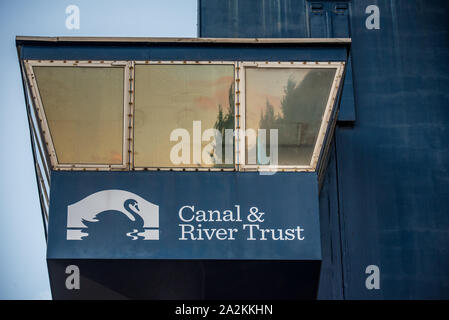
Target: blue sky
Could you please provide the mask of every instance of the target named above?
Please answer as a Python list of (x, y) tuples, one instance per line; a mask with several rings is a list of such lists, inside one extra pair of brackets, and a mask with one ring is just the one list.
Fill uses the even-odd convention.
[[(120, 36), (157, 37), (195, 37), (197, 28), (197, 0), (134, 0), (130, 1), (106, 0), (63, 1), (59, 0), (22, 0), (8, 1), (0, 0), (0, 96), (2, 97), (0, 107), (0, 289), (0, 299), (51, 299), (45, 256), (46, 247), (38, 199), (23, 93), (15, 44), (15, 35), (37, 36)], [(65, 8), (70, 5), (77, 5), (80, 10), (80, 30), (67, 30), (65, 23), (66, 17)]]

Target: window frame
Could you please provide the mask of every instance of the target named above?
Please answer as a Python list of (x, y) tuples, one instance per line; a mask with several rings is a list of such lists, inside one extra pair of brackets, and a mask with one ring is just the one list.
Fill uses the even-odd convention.
[[(46, 145), (45, 149), (50, 159), (52, 170), (69, 170), (96, 171), (100, 170), (137, 171), (149, 170), (154, 171), (238, 171), (242, 172), (251, 171), (283, 171), (306, 172), (316, 171), (320, 156), (323, 151), (325, 140), (336, 107), (336, 101), (342, 82), (345, 65), (345, 61), (323, 61), (319, 62), (301, 61), (221, 61), (211, 60), (205, 61), (183, 60), (110, 60), (106, 61), (100, 60), (37, 60), (25, 59), (24, 63), (27, 81), (32, 98), (34, 110), (38, 116), (39, 128)], [(136, 65), (234, 65), (234, 71), (234, 157), (234, 166), (226, 168), (198, 167), (134, 167), (134, 148), (135, 82), (135, 69)], [(318, 134), (311, 160), (309, 165), (268, 165), (246, 164), (246, 139), (240, 137), (246, 131), (245, 85), (245, 68), (332, 68), (336, 70)], [(53, 143), (33, 68), (37, 66), (64, 67), (112, 67), (120, 66), (124, 67), (123, 123), (122, 164), (82, 164), (78, 163), (66, 164), (60, 164), (57, 159), (55, 147)]]
[[(134, 66), (141, 65), (232, 65), (234, 68), (234, 112), (235, 116), (234, 123), (234, 133), (238, 126), (237, 121), (238, 117), (236, 116), (238, 113), (236, 101), (237, 89), (236, 80), (238, 76), (238, 61), (216, 61), (212, 60), (204, 61), (178, 60), (134, 60)], [(153, 167), (155, 166), (138, 167), (134, 165), (134, 152), (131, 152), (132, 162), (132, 170), (137, 171), (147, 170), (152, 171), (237, 171), (237, 150), (238, 148), (236, 139), (234, 136), (234, 167), (228, 167), (219, 168), (209, 167), (173, 167)], [(130, 148), (134, 151), (134, 129), (133, 127), (132, 148)], [(132, 79), (135, 79), (134, 75)]]
[[(130, 169), (129, 162), (129, 130), (126, 130), (129, 125), (129, 121), (133, 118), (131, 100), (133, 95), (131, 74), (132, 70), (132, 61), (76, 60), (30, 60), (24, 60), (26, 74), (28, 79), (29, 89), (32, 95), (32, 99), (38, 118), (46, 147), (46, 151), (50, 158), (51, 165), (53, 170), (123, 170)], [(91, 68), (100, 67), (123, 67), (124, 72), (123, 81), (123, 103), (122, 154), (122, 164), (105, 164), (59, 163), (55, 147), (52, 138), (45, 111), (38, 87), (37, 80), (34, 71), (34, 67), (87, 67)]]
[(289, 62), (259, 61), (253, 62), (240, 62), (240, 78), (239, 82), (241, 90), (240, 89), (239, 99), (241, 114), (240, 118), (242, 131), (246, 132), (246, 89), (245, 91), (246, 77), (245, 68), (263, 68), (268, 69), (273, 68), (294, 69), (309, 69), (314, 68), (319, 69), (328, 68), (336, 70), (326, 105), (312, 156), (309, 165), (268, 165), (246, 164), (246, 139), (239, 139), (239, 165), (242, 171), (315, 171), (322, 151), (325, 138), (331, 117), (336, 107), (336, 101), (342, 78), (345, 65), (345, 61), (308, 62), (299, 62), (293, 61)]

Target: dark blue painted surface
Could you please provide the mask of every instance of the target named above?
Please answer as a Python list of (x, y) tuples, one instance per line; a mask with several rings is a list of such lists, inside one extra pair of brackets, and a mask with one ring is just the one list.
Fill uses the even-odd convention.
[[(449, 1), (400, 0), (396, 1), (354, 0), (351, 4), (351, 36), (353, 41), (351, 49), (356, 120), (353, 127), (337, 127), (334, 146), (335, 156), (331, 158), (320, 200), (323, 254), (323, 262), (319, 298), (369, 299), (374, 298), (449, 298), (449, 146), (447, 139), (449, 132)], [(308, 37), (308, 23), (306, 1), (259, 1), (209, 0), (200, 2), (200, 35), (204, 37)], [(381, 290), (366, 290), (365, 285), (365, 267), (372, 264), (378, 265), (381, 273)], [(380, 30), (365, 29), (366, 7), (374, 3), (380, 7)]]
[[(279, 173), (269, 176), (252, 173), (222, 172), (162, 172), (141, 171), (137, 172), (52, 172), (51, 197), (47, 259), (69, 259), (172, 259), (271, 260), (321, 260), (317, 178), (314, 173)], [(129, 237), (110, 236), (119, 226), (113, 221), (98, 231), (100, 235), (90, 234), (90, 226), (87, 231), (89, 235), (81, 240), (66, 240), (68, 206), (73, 204), (96, 192), (111, 189), (125, 190), (137, 195), (159, 207), (159, 240), (133, 240)], [(194, 206), (196, 210), (232, 210), (234, 219), (237, 215), (236, 204), (240, 207), (240, 221), (183, 222), (177, 214), (183, 206)], [(203, 232), (203, 240), (181, 240), (181, 224), (190, 224), (196, 229), (228, 228), (237, 229), (233, 234), (233, 239), (220, 240), (215, 237), (209, 241)], [(282, 229), (283, 237), (286, 238), (285, 230), (299, 227), (304, 230), (299, 234), (290, 232), (289, 240), (274, 240), (267, 234), (264, 240), (254, 226), (253, 240), (250, 239), (249, 227), (243, 225), (256, 225), (261, 229)], [(186, 209), (184, 216), (188, 221), (193, 215), (190, 209)], [(261, 217), (258, 222), (251, 210)], [(96, 224), (108, 223), (100, 219)], [(280, 235), (276, 231), (276, 239)], [(190, 239), (188, 234), (184, 237)]]
[(199, 1), (199, 37), (239, 37), (256, 38), (284, 37), (307, 37), (307, 30), (304, 28), (306, 20), (306, 16), (305, 7), (297, 3), (299, 2), (294, 0), (284, 1), (215, 1)]
[(27, 45), (22, 48), (21, 55), (22, 59), (87, 60), (161, 60), (167, 61), (174, 60), (208, 61), (212, 60), (241, 61), (346, 61), (347, 51), (344, 45), (335, 46), (313, 45), (219, 45), (198, 44), (194, 45), (184, 44), (170, 45), (156, 44), (136, 46), (128, 46), (122, 43), (122, 46), (110, 45), (97, 46), (85, 44), (66, 46), (58, 44), (52, 45)]

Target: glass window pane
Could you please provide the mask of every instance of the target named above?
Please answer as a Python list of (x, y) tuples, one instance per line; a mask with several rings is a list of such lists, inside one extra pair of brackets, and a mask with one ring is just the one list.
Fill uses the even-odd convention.
[[(246, 67), (245, 72), (246, 78), (245, 82), (246, 88), (245, 102), (246, 110), (246, 129), (252, 129), (260, 135), (259, 129), (266, 129), (266, 148), (262, 147), (259, 139), (247, 139), (246, 150), (246, 164), (267, 164), (264, 155), (270, 156), (270, 129), (278, 129), (278, 165), (310, 165), (311, 159), (332, 85), (336, 70), (332, 68), (256, 68)], [(257, 163), (249, 163), (248, 154), (256, 154)]]
[[(233, 151), (233, 137), (226, 146), (225, 129), (234, 129), (234, 65), (137, 65), (135, 71), (135, 86), (136, 90), (135, 103), (134, 148), (134, 166), (142, 167), (233, 167), (234, 160)], [(188, 133), (187, 140), (187, 148), (180, 150), (175, 148), (181, 143), (181, 137), (177, 137), (174, 141), (170, 141), (170, 137), (174, 129), (185, 129)], [(216, 129), (222, 137), (221, 142), (213, 137), (208, 138), (204, 136), (205, 141), (201, 141), (201, 136), (209, 129)], [(195, 121), (201, 121), (201, 128), (197, 130), (199, 139), (195, 137), (193, 127)], [(171, 158), (172, 150), (179, 150), (174, 153), (177, 159)], [(181, 156), (186, 156), (188, 161), (180, 161)], [(226, 154), (226, 149), (232, 150)], [(200, 150), (200, 154), (194, 150)]]
[(59, 164), (121, 164), (123, 160), (123, 115), (124, 93), (124, 67), (58, 67), (36, 66), (33, 68)]

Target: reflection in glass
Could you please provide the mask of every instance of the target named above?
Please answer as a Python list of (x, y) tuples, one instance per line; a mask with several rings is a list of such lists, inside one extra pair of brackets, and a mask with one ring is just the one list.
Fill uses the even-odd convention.
[[(266, 129), (266, 136), (267, 146), (263, 152), (268, 156), (270, 151), (269, 133), (270, 129), (278, 129), (278, 165), (310, 165), (311, 159), (335, 74), (335, 68), (254, 68), (248, 67), (245, 74), (246, 78), (245, 84), (246, 88), (246, 129), (252, 129), (256, 131), (260, 129)], [(246, 149), (246, 160), (256, 147), (257, 164), (265, 164), (261, 153), (262, 149), (255, 140), (247, 140)]]
[[(135, 69), (135, 81), (136, 87), (135, 108), (134, 143), (134, 166), (140, 167), (233, 167), (233, 154), (229, 156), (231, 163), (225, 164), (225, 129), (234, 129), (234, 65), (160, 65), (137, 65)], [(172, 163), (170, 156), (173, 147), (178, 144), (181, 140), (170, 141), (170, 135), (174, 129), (186, 129), (189, 135), (188, 156), (186, 163)], [(208, 129), (216, 129), (223, 137), (222, 141), (219, 146), (219, 140), (212, 138), (206, 141), (201, 141), (201, 135)], [(211, 158), (209, 162), (204, 162), (202, 156), (199, 162), (194, 155), (194, 149), (199, 150), (209, 150), (206, 156)], [(193, 121), (201, 121), (201, 128), (199, 139), (194, 138)], [(212, 143), (212, 149), (205, 148)]]
[(121, 164), (123, 160), (123, 135), (124, 67), (58, 67), (36, 66), (33, 68), (42, 102), (52, 138), (59, 164)]

